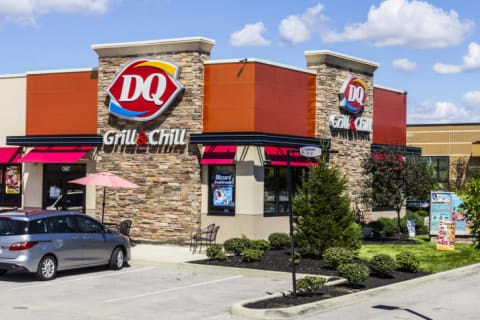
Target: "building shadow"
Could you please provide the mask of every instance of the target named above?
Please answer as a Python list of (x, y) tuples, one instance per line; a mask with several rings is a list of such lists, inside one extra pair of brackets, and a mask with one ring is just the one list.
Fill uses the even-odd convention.
[(403, 308), (395, 306), (381, 305), (378, 305), (371, 307), (374, 308), (388, 311), (399, 310), (400, 310), (408, 312), (422, 319), (429, 320), (433, 320), (433, 318), (428, 317), (422, 314), (408, 308)]

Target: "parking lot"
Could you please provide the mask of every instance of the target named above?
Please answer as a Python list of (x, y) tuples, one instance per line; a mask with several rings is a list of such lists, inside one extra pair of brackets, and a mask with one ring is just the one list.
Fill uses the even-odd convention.
[(216, 319), (239, 319), (230, 315), (229, 310), (230, 305), (241, 300), (263, 295), (267, 292), (276, 292), (289, 289), (291, 284), (289, 279), (278, 279), (254, 277), (236, 274), (208, 272), (171, 266), (171, 267), (133, 264), (129, 267), (119, 271), (112, 271), (105, 268), (95, 268), (59, 273), (58, 278), (49, 282), (37, 282), (34, 276), (29, 274), (9, 274), (0, 277), (0, 313), (4, 319), (70, 319)]

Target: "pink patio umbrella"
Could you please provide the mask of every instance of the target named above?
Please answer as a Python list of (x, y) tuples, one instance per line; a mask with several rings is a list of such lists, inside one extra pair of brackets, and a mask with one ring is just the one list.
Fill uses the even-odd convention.
[(104, 221), (105, 197), (105, 193), (106, 187), (121, 188), (138, 188), (139, 186), (116, 175), (108, 172), (102, 172), (69, 181), (70, 183), (74, 183), (84, 185), (95, 185), (104, 187), (103, 199), (102, 216), (102, 224)]

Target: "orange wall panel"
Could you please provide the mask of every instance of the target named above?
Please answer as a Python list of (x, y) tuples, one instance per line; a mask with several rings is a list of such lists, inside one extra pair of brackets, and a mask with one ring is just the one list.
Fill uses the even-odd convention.
[(235, 64), (205, 65), (204, 107), (203, 132), (245, 132), (254, 131), (254, 119), (255, 69), (253, 64), (233, 63)]
[(315, 137), (315, 102), (316, 86), (315, 75), (258, 63), (227, 63), (223, 64), (205, 65), (204, 118), (204, 132), (258, 132)]
[(87, 71), (89, 72), (58, 73), (27, 75), (26, 126), (26, 135), (62, 135), (97, 134), (97, 92), (98, 80), (97, 71)]

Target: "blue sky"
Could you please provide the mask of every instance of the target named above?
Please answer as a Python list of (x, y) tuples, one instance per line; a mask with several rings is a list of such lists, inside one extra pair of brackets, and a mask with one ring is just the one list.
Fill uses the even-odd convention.
[(408, 91), (408, 123), (455, 122), (480, 122), (480, 1), (431, 0), (427, 1), (400, 0), (354, 1), (347, 0), (295, 1), (256, 1), (108, 0), (0, 0), (0, 74), (21, 73), (26, 71), (97, 66), (97, 56), (90, 48), (91, 44), (134, 41), (195, 36), (203, 36), (217, 40), (212, 52), (211, 59), (255, 57), (305, 68), (304, 50), (327, 49), (378, 62), (382, 65), (375, 73), (375, 83)]

